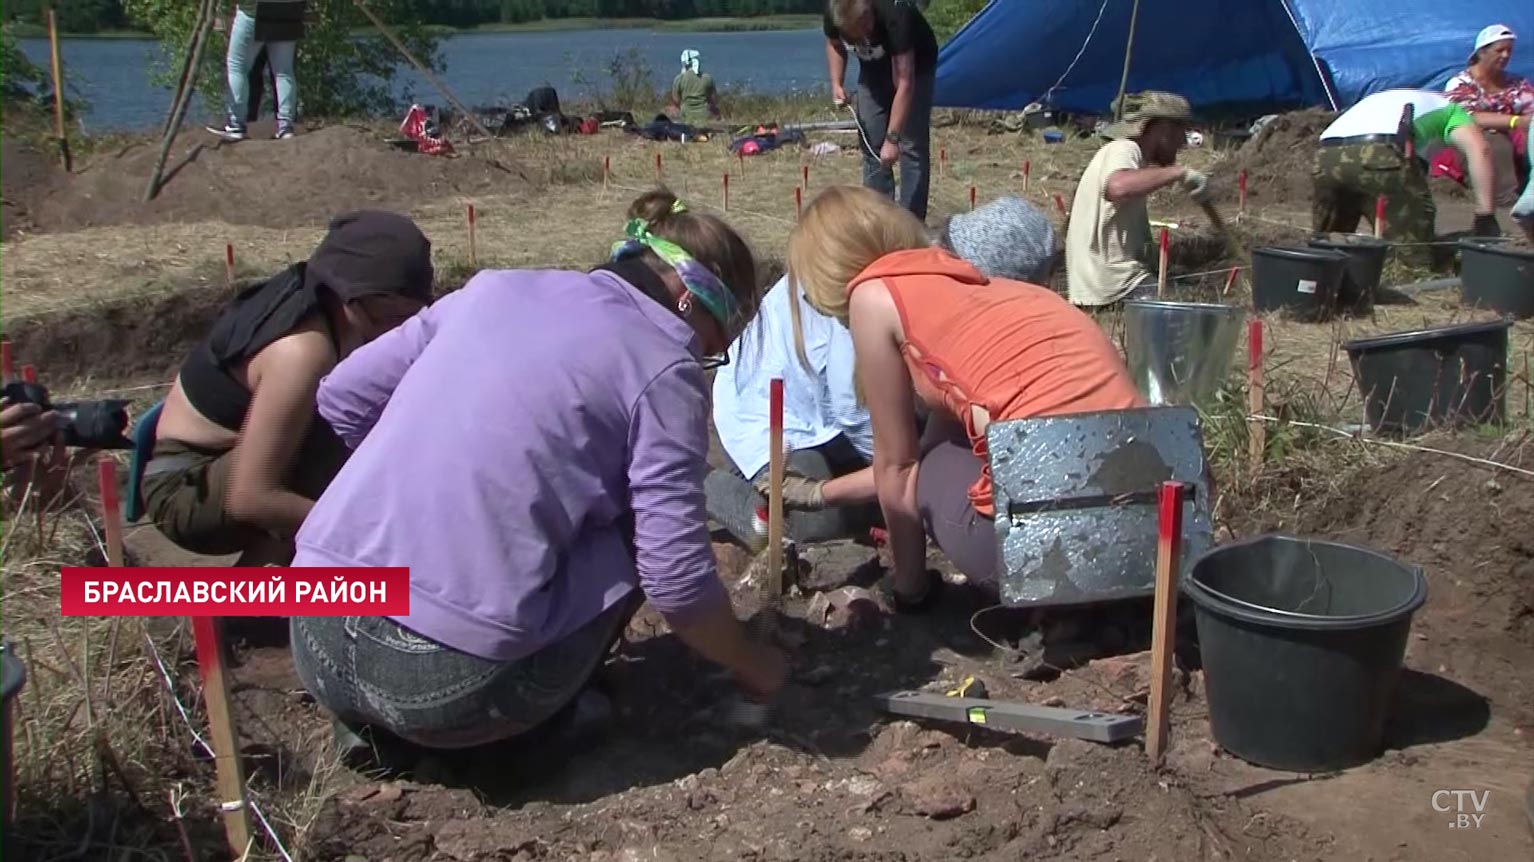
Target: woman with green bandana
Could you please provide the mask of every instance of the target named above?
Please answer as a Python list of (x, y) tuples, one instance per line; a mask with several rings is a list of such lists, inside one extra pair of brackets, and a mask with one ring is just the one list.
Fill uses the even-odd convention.
[(410, 613), (393, 617), (305, 617), (292, 619), (294, 659), (304, 685), (343, 722), (342, 748), (359, 752), (363, 728), (382, 728), (421, 747), (455, 749), (501, 740), (540, 727), (569, 728), (562, 716), (607, 715), (606, 698), (587, 687), (643, 599), (662, 615), (685, 644), (727, 670), (747, 697), (765, 703), (783, 685), (788, 668), (781, 652), (749, 639), (718, 574), (706, 523), (703, 483), (709, 439), (704, 368), (739, 336), (756, 311), (759, 297), (753, 255), (741, 238), (719, 218), (687, 210), (667, 191), (639, 197), (610, 260), (592, 271), (485, 271), (402, 326), (342, 362), (319, 386), (319, 410), (354, 453), (303, 524), (294, 566), (407, 566), (410, 570)]

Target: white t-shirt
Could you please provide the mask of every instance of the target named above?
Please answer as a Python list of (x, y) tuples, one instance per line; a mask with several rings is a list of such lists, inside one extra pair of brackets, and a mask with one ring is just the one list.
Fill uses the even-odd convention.
[(1150, 231), (1146, 198), (1139, 197), (1114, 203), (1103, 197), (1107, 180), (1115, 171), (1141, 169), (1144, 165), (1140, 146), (1132, 140), (1118, 140), (1103, 146), (1094, 156), (1082, 176), (1075, 194), (1066, 240), (1066, 259), (1070, 302), (1080, 306), (1099, 306), (1115, 302), (1143, 283), (1152, 273), (1140, 259), (1149, 241)]
[(771, 379), (784, 379), (784, 441), (790, 449), (814, 448), (843, 435), (867, 458), (872, 460), (873, 442), (870, 414), (857, 403), (854, 384), (855, 354), (849, 329), (836, 320), (813, 309), (801, 292), (798, 298), (805, 348), (813, 373), (800, 362), (794, 343), (787, 276), (783, 277), (765, 294), (752, 328), (729, 348), (729, 363), (716, 370), (713, 388), (713, 418), (722, 446), (738, 469), (749, 479), (768, 465), (770, 436), (769, 411)]
[(1412, 105), (1414, 114), (1414, 132), (1419, 144), (1446, 141), (1449, 133), (1469, 119), (1463, 108), (1440, 93), (1422, 90), (1394, 89), (1373, 94), (1361, 100), (1333, 121), (1320, 135), (1321, 140), (1370, 135), (1391, 135), (1397, 132), (1404, 109), (1408, 104)]

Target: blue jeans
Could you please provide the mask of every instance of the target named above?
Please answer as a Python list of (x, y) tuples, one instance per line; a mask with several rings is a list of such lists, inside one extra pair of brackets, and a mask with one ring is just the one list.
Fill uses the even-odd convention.
[(346, 724), (378, 727), (419, 746), (440, 749), (469, 748), (509, 739), (540, 726), (583, 691), (643, 600), (638, 590), (565, 638), (515, 662), (494, 661), (463, 653), (424, 637), (384, 617), (292, 617), (290, 623), (295, 668), (303, 685), (320, 703)]
[[(226, 68), (230, 98), (229, 113), (236, 121), (243, 123), (246, 116), (249, 96), (249, 83), (248, 76), (251, 60), (261, 48), (255, 39), (255, 19), (240, 8), (236, 14), (230, 34)], [(276, 81), (277, 114), (279, 123), (290, 125), (294, 122), (297, 96), (294, 69), (296, 42), (274, 42), (265, 44), (267, 61)]]

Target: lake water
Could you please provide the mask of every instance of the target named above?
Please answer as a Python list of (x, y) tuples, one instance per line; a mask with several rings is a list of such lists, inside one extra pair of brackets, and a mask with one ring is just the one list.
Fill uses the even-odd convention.
[[(680, 52), (689, 48), (701, 51), (703, 68), (721, 88), (747, 88), (755, 92), (780, 93), (825, 87), (824, 41), (818, 30), (694, 34), (626, 29), (520, 33), (470, 33), (440, 38), (438, 48), (447, 68), (439, 77), (466, 106), (504, 104), (522, 100), (530, 89), (546, 84), (554, 86), (568, 102), (588, 94), (591, 86), (608, 87), (607, 66), (615, 56), (636, 48), (650, 67), (657, 87), (666, 87), (680, 66)], [(83, 122), (88, 131), (153, 129), (161, 124), (170, 107), (171, 90), (150, 84), (150, 69), (163, 61), (157, 42), (137, 39), (65, 39), (61, 43), (63, 65), (78, 95), (90, 102)], [(402, 102), (410, 93), (423, 102), (446, 105), (435, 89), (402, 60), (397, 81)], [(19, 45), (30, 59), (46, 70), (49, 49), (45, 39), (24, 39)], [(194, 103), (188, 122), (212, 119), (205, 105)], [(635, 106), (641, 113), (655, 106)]]

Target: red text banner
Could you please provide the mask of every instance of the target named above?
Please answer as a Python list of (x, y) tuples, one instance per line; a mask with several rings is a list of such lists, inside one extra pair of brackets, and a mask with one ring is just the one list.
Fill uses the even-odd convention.
[(404, 567), (382, 568), (176, 567), (70, 568), (61, 570), (61, 611), (63, 616), (404, 616), (409, 614), (409, 569)]

